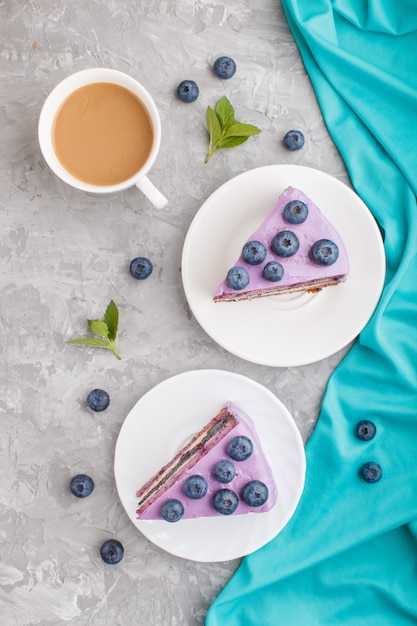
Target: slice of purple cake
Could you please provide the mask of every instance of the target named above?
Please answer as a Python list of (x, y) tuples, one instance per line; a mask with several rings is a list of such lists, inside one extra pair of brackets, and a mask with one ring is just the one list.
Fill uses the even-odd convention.
[(276, 501), (276, 488), (270, 467), (264, 455), (258, 435), (250, 418), (236, 403), (228, 402), (217, 415), (182, 448), (174, 458), (165, 465), (138, 490), (137, 519), (152, 520), (164, 519), (169, 522), (176, 522), (182, 519), (224, 515), (235, 515), (253, 512), (265, 512), (272, 508)]
[(325, 287), (338, 284), (346, 280), (349, 272), (349, 264), (347, 252), (341, 236), (312, 200), (303, 192), (293, 187), (288, 187), (281, 195), (273, 208), (257, 230), (243, 246), (241, 254), (215, 292), (213, 297), (215, 302), (244, 300), (299, 291), (318, 291)]

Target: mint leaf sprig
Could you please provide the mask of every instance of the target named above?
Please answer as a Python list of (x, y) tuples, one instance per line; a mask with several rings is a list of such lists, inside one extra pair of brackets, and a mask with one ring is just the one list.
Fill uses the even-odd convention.
[(111, 350), (120, 361), (121, 357), (116, 347), (116, 338), (117, 336), (119, 315), (118, 308), (112, 299), (107, 307), (107, 308), (103, 319), (87, 320), (89, 328), (95, 336), (94, 338), (78, 338), (67, 341), (68, 344), (77, 344), (103, 348)]
[(231, 148), (243, 144), (251, 136), (259, 134), (262, 131), (254, 125), (242, 123), (236, 120), (233, 106), (225, 95), (217, 103), (214, 110), (208, 105), (206, 115), (206, 122), (210, 140), (209, 150), (205, 162), (206, 164), (211, 157), (217, 150), (225, 148)]

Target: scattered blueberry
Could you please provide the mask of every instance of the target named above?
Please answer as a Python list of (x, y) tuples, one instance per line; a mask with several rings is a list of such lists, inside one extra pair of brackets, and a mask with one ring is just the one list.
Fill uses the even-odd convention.
[(303, 202), (299, 200), (294, 200), (289, 202), (285, 205), (283, 213), (284, 219), (288, 222), (292, 224), (298, 224), (302, 223), (307, 219), (308, 215), (308, 209), (307, 205)]
[(243, 258), (248, 264), (253, 265), (257, 265), (261, 263), (265, 260), (267, 253), (265, 246), (259, 241), (254, 240), (246, 243), (243, 248), (242, 253)]
[(216, 75), (220, 78), (225, 79), (229, 79), (235, 74), (236, 70), (236, 65), (235, 61), (231, 58), (227, 56), (222, 56), (217, 58), (214, 64), (214, 71)]
[(234, 436), (229, 442), (227, 446), (227, 452), (230, 457), (236, 461), (243, 461), (250, 457), (253, 451), (253, 446), (252, 442), (248, 437), (244, 436)]
[(93, 492), (94, 486), (94, 482), (92, 478), (84, 474), (80, 474), (73, 477), (70, 483), (70, 490), (74, 496), (80, 498), (84, 498), (88, 496)]
[(90, 409), (97, 412), (104, 411), (109, 406), (110, 400), (109, 394), (105, 391), (101, 389), (94, 389), (88, 394), (87, 399), (87, 403)]
[(213, 472), (214, 476), (219, 482), (224, 483), (228, 483), (232, 481), (236, 474), (236, 470), (234, 465), (230, 461), (226, 460), (222, 460), (217, 462), (214, 468)]
[(271, 261), (265, 265), (262, 272), (262, 276), (267, 280), (274, 282), (278, 282), (282, 279), (284, 274), (284, 270), (283, 266), (279, 263), (274, 261)]
[(177, 86), (177, 94), (180, 100), (184, 102), (189, 103), (194, 102), (198, 98), (199, 94), (199, 88), (196, 82), (192, 80), (184, 80)]
[(287, 149), (291, 151), (295, 151), (300, 149), (304, 146), (305, 140), (304, 136), (302, 132), (298, 130), (289, 130), (284, 137), (284, 143)]
[(103, 543), (100, 549), (100, 553), (101, 557), (105, 563), (110, 564), (115, 564), (119, 563), (122, 559), (124, 555), (124, 548), (121, 542), (117, 540), (111, 539)]
[(355, 436), (359, 439), (364, 441), (368, 441), (374, 438), (376, 431), (376, 426), (372, 421), (368, 420), (360, 420), (357, 424), (354, 431)]
[(274, 237), (271, 243), (271, 248), (274, 253), (281, 257), (285, 258), (295, 255), (299, 248), (299, 241), (297, 237), (293, 232), (288, 230), (284, 230), (277, 233)]
[(216, 511), (224, 515), (228, 515), (233, 514), (236, 509), (238, 505), (238, 497), (235, 492), (229, 489), (220, 489), (214, 494), (213, 501), (213, 505)]
[(378, 463), (372, 462), (367, 462), (361, 466), (359, 471), (360, 475), (365, 482), (372, 483), (378, 482), (382, 476), (382, 469)]
[(321, 239), (313, 244), (310, 251), (310, 257), (316, 264), (324, 266), (329, 266), (333, 264), (337, 261), (339, 254), (339, 250), (337, 245), (333, 241), (326, 239)]
[(226, 282), (228, 286), (232, 289), (237, 290), (242, 290), (248, 285), (250, 280), (249, 275), (246, 269), (242, 267), (236, 266), (229, 270), (226, 278)]
[(207, 482), (203, 476), (197, 475), (193, 475), (187, 478), (183, 486), (183, 490), (186, 496), (192, 499), (200, 499), (204, 497), (207, 492), (208, 486)]
[(268, 487), (262, 482), (257, 480), (253, 480), (245, 485), (242, 491), (242, 498), (249, 506), (254, 507), (258, 507), (263, 505), (267, 501), (269, 494)]
[(153, 265), (151, 261), (145, 257), (137, 257), (131, 261), (130, 266), (130, 272), (132, 276), (136, 279), (144, 280), (151, 274), (153, 269)]
[(173, 523), (179, 521), (182, 517), (184, 513), (184, 508), (182, 504), (179, 500), (175, 499), (171, 499), (163, 503), (161, 510), (161, 516), (165, 521)]

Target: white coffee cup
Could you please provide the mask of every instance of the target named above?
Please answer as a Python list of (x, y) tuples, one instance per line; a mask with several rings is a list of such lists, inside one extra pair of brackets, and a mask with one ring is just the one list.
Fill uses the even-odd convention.
[[(148, 174), (156, 159), (161, 144), (161, 125), (159, 115), (155, 103), (146, 89), (134, 79), (128, 75), (116, 70), (105, 68), (91, 68), (74, 73), (63, 80), (52, 90), (45, 101), (40, 114), (38, 128), (38, 137), (41, 151), (47, 163), (53, 172), (66, 183), (82, 191), (101, 194), (121, 191), (134, 186), (138, 187), (157, 208), (162, 208), (167, 204), (167, 200), (148, 178)], [(146, 107), (152, 123), (154, 136), (151, 151), (144, 165), (130, 178), (118, 184), (106, 185), (96, 185), (85, 182), (75, 177), (63, 167), (57, 156), (54, 148), (53, 133), (55, 117), (62, 104), (73, 91), (92, 83), (104, 83), (102, 82), (116, 84), (130, 90)]]

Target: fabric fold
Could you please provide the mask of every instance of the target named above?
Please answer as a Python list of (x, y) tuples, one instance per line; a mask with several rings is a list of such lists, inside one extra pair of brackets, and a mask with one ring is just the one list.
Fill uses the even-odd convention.
[[(283, 0), (285, 13), (319, 102), (324, 121), (346, 165), (354, 189), (370, 209), (383, 232), (387, 269), (384, 289), (375, 313), (328, 382), (317, 426), (306, 446), (307, 470), (305, 489), (295, 514), (283, 531), (270, 543), (242, 560), (241, 566), (209, 609), (206, 626), (308, 626), (312, 625), (387, 626), (417, 624), (417, 161), (417, 75), (414, 58), (417, 47), (417, 2), (337, 0)], [(373, 484), (365, 483), (358, 473), (362, 463), (375, 461), (383, 468), (382, 480)], [(371, 442), (359, 441), (353, 430), (360, 419), (371, 419), (378, 430)]]

